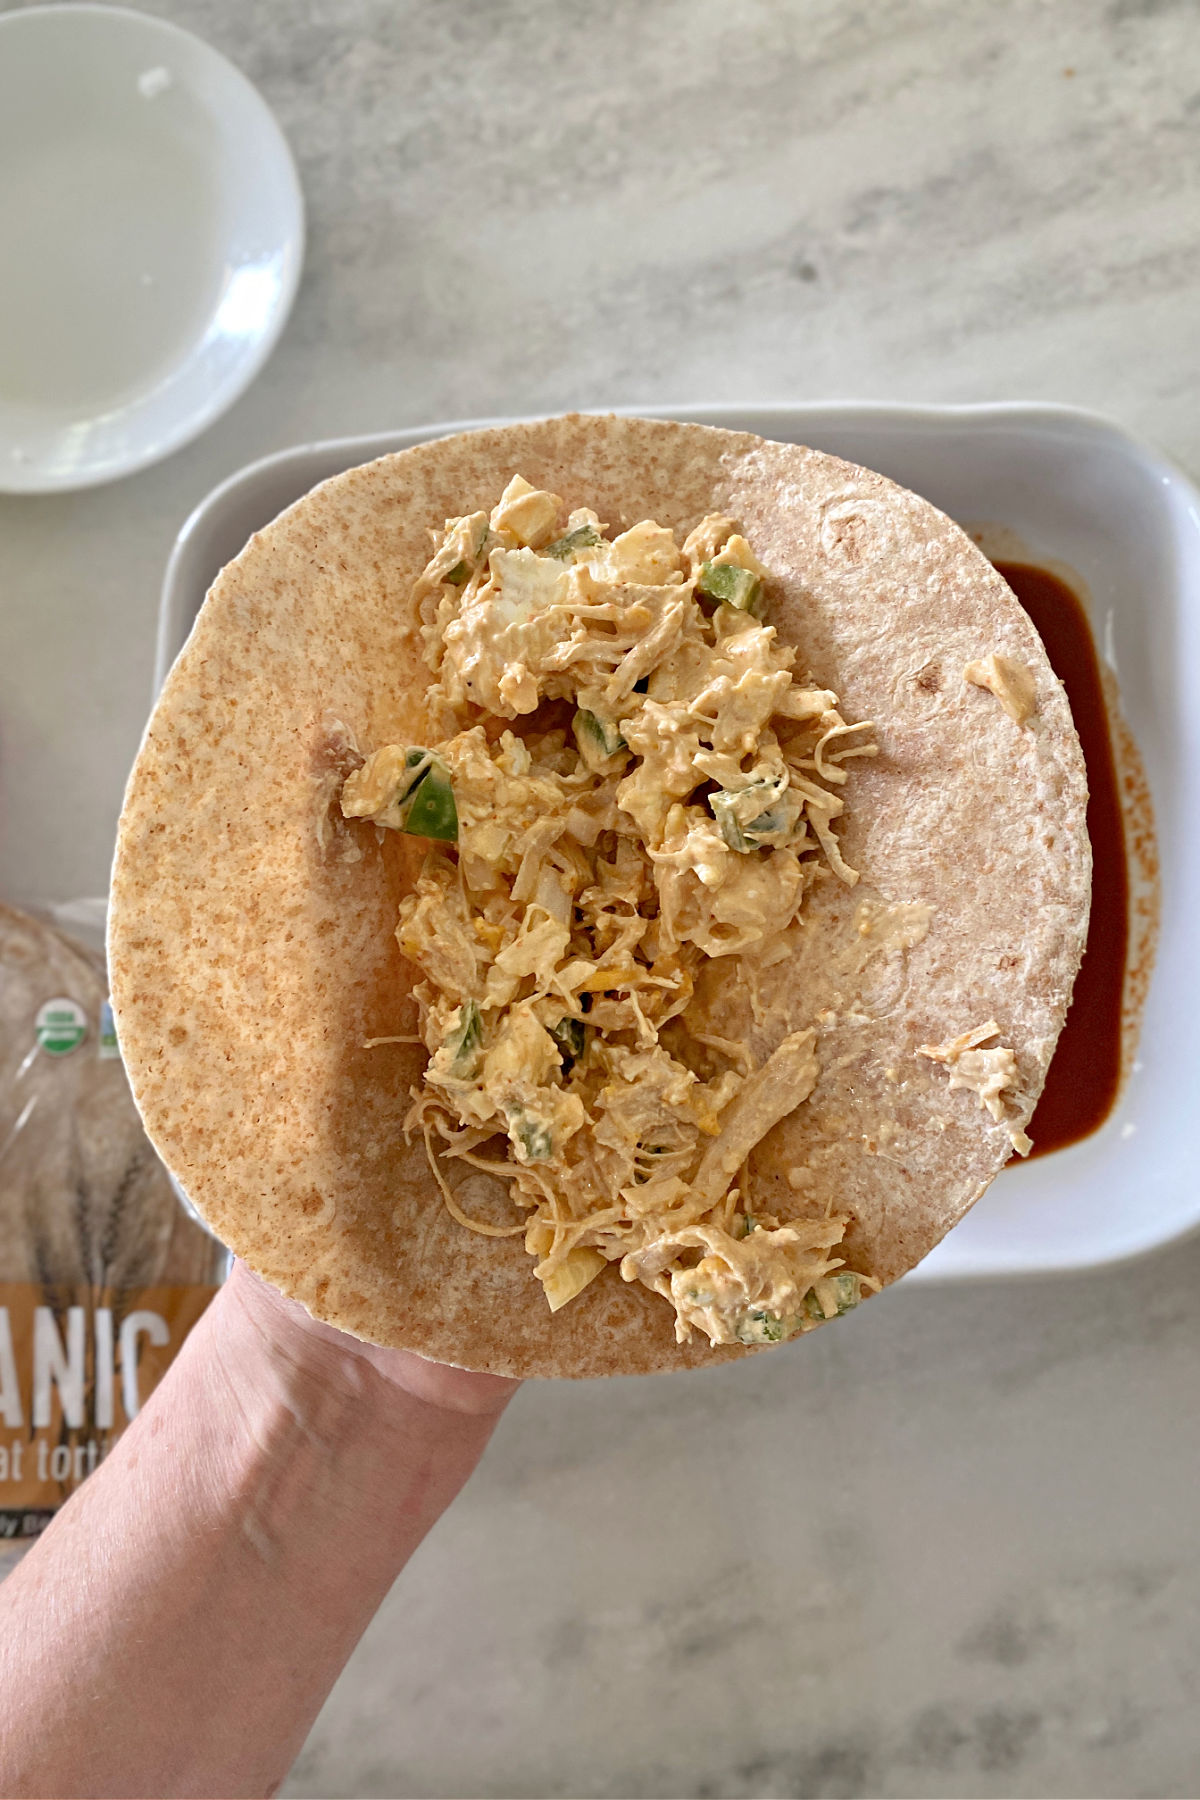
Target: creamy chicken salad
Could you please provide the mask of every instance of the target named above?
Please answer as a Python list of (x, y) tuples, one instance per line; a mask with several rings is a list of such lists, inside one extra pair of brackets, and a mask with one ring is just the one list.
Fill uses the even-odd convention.
[[(449, 520), (415, 589), (438, 742), (381, 746), (343, 783), (343, 814), (429, 840), (424, 868), (400, 907), (397, 941), (418, 972), (419, 1034), (430, 1057), (406, 1127), (422, 1133), (445, 1204), (462, 1225), (493, 1235), (522, 1234), (551, 1309), (563, 1307), (611, 1264), (673, 1305), (680, 1342), (699, 1329), (714, 1344), (779, 1342), (850, 1309), (873, 1283), (838, 1258), (846, 1217), (782, 1219), (756, 1210), (746, 1194), (745, 1161), (765, 1135), (809, 1096), (820, 1072), (814, 1030), (792, 1031), (756, 1067), (745, 1044), (714, 1035), (691, 1002), (704, 965), (720, 958), (724, 978), (756, 991), (788, 954), (787, 936), (815, 879), (856, 882), (835, 835), (854, 760), (875, 754), (869, 722), (843, 719), (836, 694), (795, 678), (795, 649), (781, 644), (768, 616), (769, 576), (731, 518), (708, 516), (679, 545), (673, 532), (648, 519), (616, 534), (586, 506), (563, 516), (563, 502), (515, 475), (494, 508)], [(456, 1169), (503, 1176), (521, 1217), (508, 1227), (471, 1219), (456, 1195)]]

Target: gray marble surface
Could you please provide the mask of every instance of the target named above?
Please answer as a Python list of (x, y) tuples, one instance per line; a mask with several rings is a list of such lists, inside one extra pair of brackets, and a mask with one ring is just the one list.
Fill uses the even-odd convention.
[[(1188, 1), (806, 0), (305, 0), (173, 0), (150, 7), (215, 42), (263, 88), (295, 147), (310, 211), (309, 259), (294, 316), (266, 373), (217, 428), (160, 467), (90, 494), (0, 501), (0, 893), (19, 902), (102, 890), (122, 785), (147, 710), (158, 582), (171, 540), (191, 506), (240, 463), (296, 440), (447, 418), (617, 403), (852, 397), (939, 401), (1046, 397), (1107, 411), (1199, 471), (1200, 19)], [(1190, 1243), (1129, 1268), (1064, 1280), (895, 1291), (834, 1330), (749, 1364), (686, 1378), (525, 1389), (476, 1479), (394, 1590), (320, 1718), (285, 1791), (297, 1795), (1186, 1795), (1198, 1792), (1200, 1245)]]

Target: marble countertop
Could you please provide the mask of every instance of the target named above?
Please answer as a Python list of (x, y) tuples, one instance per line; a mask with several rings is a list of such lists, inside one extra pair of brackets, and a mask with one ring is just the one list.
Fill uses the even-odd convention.
[[(1196, 355), (1200, 54), (1188, 0), (876, 0), (620, 0), (601, 8), (574, 0), (172, 0), (147, 5), (224, 49), (263, 88), (295, 147), (309, 207), (309, 256), (295, 314), (267, 371), (222, 423), (157, 469), (79, 496), (0, 500), (0, 893), (20, 904), (102, 892), (122, 786), (148, 708), (158, 585), (171, 541), (190, 508), (235, 467), (289, 442), (439, 419), (627, 403), (786, 399), (1063, 400), (1107, 412), (1200, 471), (1200, 367)], [(394, 1590), (318, 1721), (285, 1791), (293, 1796), (1188, 1795), (1197, 1787), (1200, 1588), (1197, 1541), (1200, 1243), (1131, 1266), (1071, 1279), (893, 1291), (838, 1328), (754, 1362), (688, 1377), (524, 1389), (473, 1484)]]

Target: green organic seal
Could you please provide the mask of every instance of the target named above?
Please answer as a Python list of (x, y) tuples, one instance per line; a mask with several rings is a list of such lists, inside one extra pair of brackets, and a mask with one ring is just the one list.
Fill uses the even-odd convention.
[(87, 1034), (87, 1017), (83, 1008), (70, 998), (61, 997), (47, 1001), (40, 1007), (36, 1019), (37, 1046), (49, 1055), (58, 1057), (68, 1055), (81, 1045)]

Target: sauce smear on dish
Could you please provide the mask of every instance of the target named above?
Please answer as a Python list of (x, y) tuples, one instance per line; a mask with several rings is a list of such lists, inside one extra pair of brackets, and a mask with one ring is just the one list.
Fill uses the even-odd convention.
[(1087, 822), (1093, 853), (1093, 893), (1087, 943), (1066, 1021), (1029, 1129), (1036, 1157), (1081, 1141), (1104, 1124), (1116, 1100), (1121, 1082), (1122, 1010), (1128, 938), (1128, 882), (1125, 842), (1116, 768), (1098, 660), (1088, 618), (1078, 597), (1066, 583), (1040, 566), (997, 561), (996, 568), (1012, 588), (1042, 638), (1052, 666), (1066, 688), (1086, 762), (1089, 790)]

